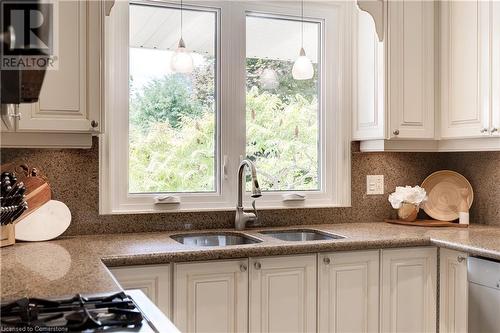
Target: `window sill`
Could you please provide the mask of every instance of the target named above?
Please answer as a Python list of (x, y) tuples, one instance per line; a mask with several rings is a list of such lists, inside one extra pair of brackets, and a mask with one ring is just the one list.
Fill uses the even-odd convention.
[[(236, 210), (235, 206), (229, 206), (223, 205), (216, 207), (199, 207), (195, 208), (191, 207), (175, 207), (173, 204), (171, 208), (166, 205), (156, 205), (152, 204), (150, 205), (144, 205), (141, 207), (126, 207), (119, 209), (113, 209), (108, 211), (101, 209), (99, 213), (101, 215), (117, 215), (140, 214), (152, 214), (175, 213), (213, 212), (234, 211)], [(321, 208), (341, 208), (350, 207), (350, 205), (316, 202), (293, 204), (282, 204), (280, 205), (265, 203), (259, 205), (259, 201), (257, 199), (256, 204), (257, 211), (266, 210), (279, 210), (298, 209)], [(245, 203), (244, 206), (246, 210), (251, 210), (251, 203)]]

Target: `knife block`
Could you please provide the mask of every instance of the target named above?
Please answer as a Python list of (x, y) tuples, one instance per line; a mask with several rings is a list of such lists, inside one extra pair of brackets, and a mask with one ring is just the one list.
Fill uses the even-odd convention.
[(15, 225), (16, 224), (13, 223), (9, 224), (0, 226), (0, 247), (4, 247), (6, 246), (13, 245), (15, 242)]

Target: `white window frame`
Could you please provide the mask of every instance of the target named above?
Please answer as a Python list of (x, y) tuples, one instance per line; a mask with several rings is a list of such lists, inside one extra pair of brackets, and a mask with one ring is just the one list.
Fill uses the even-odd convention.
[[(185, 6), (204, 7), (219, 11), (218, 24), (220, 32), (218, 38), (218, 75), (219, 113), (218, 136), (219, 142), (217, 172), (220, 177), (216, 192), (204, 193), (174, 193), (171, 198), (180, 199), (179, 204), (155, 204), (155, 198), (161, 194), (128, 194), (128, 154), (129, 96), (128, 52), (129, 48), (129, 1), (117, 1), (105, 23), (106, 39), (106, 112), (105, 131), (100, 137), (100, 214), (111, 214), (225, 210), (235, 210), (237, 198), (237, 170), (240, 160), (245, 153), (246, 138), (238, 133), (245, 133), (245, 112), (246, 62), (245, 41), (246, 13), (298, 17), (299, 2), (281, 2), (185, 1)], [(306, 2), (305, 13), (306, 21), (322, 21), (321, 73), (320, 96), (322, 108), (320, 130), (322, 143), (321, 180), (321, 191), (265, 192), (257, 201), (257, 208), (269, 209), (323, 207), (345, 207), (351, 205), (350, 123), (351, 51), (350, 34), (353, 5), (349, 2)], [(304, 195), (305, 199), (301, 201), (283, 201), (283, 194), (289, 193)], [(152, 0), (143, 0), (142, 2), (158, 5), (178, 6), (178, 4)], [(243, 198), (246, 207), (252, 200), (247, 192)], [(242, 110), (237, 113), (230, 110)]]

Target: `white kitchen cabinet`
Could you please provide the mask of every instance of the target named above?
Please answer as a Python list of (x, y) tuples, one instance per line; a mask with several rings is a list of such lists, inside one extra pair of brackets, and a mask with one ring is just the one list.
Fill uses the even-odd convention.
[(192, 263), (180, 263), (174, 265), (174, 323), (181, 332), (248, 332), (248, 259), (219, 261)]
[(147, 297), (151, 299), (156, 306), (169, 318), (171, 314), (171, 306), (172, 302), (171, 293), (172, 284), (171, 277), (171, 266), (167, 264), (168, 265), (143, 265), (123, 267), (117, 267), (109, 268), (112, 274), (123, 288), (124, 289), (141, 289)]
[(492, 36), (491, 40), (495, 42), (492, 43), (491, 57), (492, 75), (492, 97), (491, 120), (490, 134), (495, 137), (500, 137), (500, 41), (500, 1), (491, 1), (491, 30)]
[(434, 2), (419, 0), (417, 1), (394, 1), (384, 2), (386, 18), (384, 40), (379, 42), (372, 17), (355, 7), (353, 32), (354, 48), (353, 74), (354, 78), (353, 95), (354, 100), (353, 131), (353, 138), (357, 140), (392, 139), (435, 139), (434, 124), (434, 81)]
[(38, 102), (29, 104), (21, 104), (19, 110), (21, 117), (18, 123), (17, 131), (70, 132), (88, 132), (97, 130), (98, 126), (93, 127), (91, 121), (100, 122), (100, 67), (101, 29), (99, 29), (101, 8), (98, 1), (78, 1), (58, 0), (59, 28), (57, 31), (58, 45), (58, 53), (57, 70), (47, 70)]
[(316, 255), (299, 255), (295, 256), (250, 258), (249, 315), (249, 332), (316, 332), (316, 284)]
[(492, 120), (491, 94), (498, 96), (500, 90), (493, 92), (491, 84), (492, 64), (491, 49), (495, 44), (491, 38), (490, 33), (493, 25), (498, 25), (490, 16), (497, 5), (493, 2), (476, 0), (478, 1), (440, 1), (441, 47), (441, 137), (447, 139), (489, 136), (493, 127)]
[(467, 254), (447, 249), (440, 249), (440, 301), (439, 332), (444, 333), (466, 333), (468, 330), (468, 291), (467, 268)]
[(353, 61), (352, 65), (353, 71), (353, 94), (352, 133), (353, 139), (362, 140), (383, 139), (385, 136), (385, 120), (384, 53), (384, 43), (379, 41), (375, 28), (374, 21), (369, 13), (362, 11), (355, 7), (353, 18)]
[(381, 332), (413, 332), (417, 333), (430, 332), (436, 332), (437, 262), (436, 255), (438, 250), (433, 247), (422, 247), (424, 248), (390, 249), (381, 251), (381, 295), (380, 310)]
[(390, 138), (419, 139), (431, 139), (435, 138), (434, 127), (434, 40), (434, 1), (420, 0), (410, 1), (387, 1), (387, 7), (388, 11), (387, 16), (387, 85), (388, 133)]
[[(80, 146), (89, 145), (91, 133), (98, 133), (102, 125), (101, 117), (102, 97), (102, 72), (101, 67), (103, 51), (103, 10), (102, 1), (81, 1), (60, 0), (56, 2), (58, 10), (57, 21), (54, 37), (57, 41), (57, 55), (56, 67), (46, 71), (38, 102), (21, 104), (16, 108), (20, 118), (15, 121), (15, 133), (9, 133), (2, 137), (2, 146), (34, 146), (43, 145), (43, 140), (51, 136), (61, 138), (60, 147), (68, 146), (61, 134), (77, 135), (81, 138)], [(50, 139), (46, 141), (48, 146), (57, 146), (57, 142)], [(76, 141), (74, 137), (66, 141), (70, 142)], [(44, 133), (37, 136), (33, 133)], [(8, 117), (5, 113), (1, 117)]]
[(366, 251), (322, 253), (318, 255), (318, 331), (335, 333), (346, 332), (378, 332), (379, 326), (379, 250)]

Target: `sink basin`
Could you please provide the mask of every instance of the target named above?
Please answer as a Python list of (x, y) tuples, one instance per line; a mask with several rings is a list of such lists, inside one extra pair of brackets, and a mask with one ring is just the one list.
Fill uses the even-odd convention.
[(260, 233), (285, 241), (305, 241), (328, 240), (341, 239), (345, 237), (334, 234), (329, 234), (314, 230), (308, 229), (303, 229), (301, 230), (279, 230), (261, 231)]
[(180, 243), (185, 245), (200, 246), (224, 246), (239, 245), (259, 243), (261, 242), (260, 240), (246, 236), (242, 234), (234, 233), (206, 233), (204, 234), (186, 234), (172, 235), (171, 238)]

